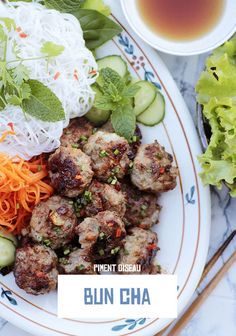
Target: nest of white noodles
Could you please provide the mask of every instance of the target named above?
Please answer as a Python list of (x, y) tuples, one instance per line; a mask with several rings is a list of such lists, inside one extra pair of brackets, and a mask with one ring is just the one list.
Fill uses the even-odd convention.
[(24, 114), (20, 107), (8, 106), (2, 111), (0, 111), (0, 139), (3, 134), (8, 134), (0, 144), (0, 151), (9, 154), (13, 156), (18, 155), (25, 159), (29, 159), (33, 156), (38, 155), (44, 152), (50, 152), (56, 149), (60, 144), (60, 138), (64, 127), (68, 125), (70, 119), (84, 115), (91, 108), (94, 98), (94, 93), (91, 86), (96, 80), (97, 65), (92, 53), (86, 48), (82, 30), (79, 22), (73, 15), (61, 13), (55, 10), (50, 10), (36, 2), (30, 3), (21, 2), (17, 2), (6, 5), (0, 4), (0, 17), (9, 17), (13, 19), (18, 27), (28, 36), (22, 39), (17, 31), (10, 31), (9, 36), (7, 62), (17, 58), (12, 51), (14, 45), (21, 58), (26, 59), (42, 56), (40, 49), (45, 42), (50, 41), (56, 44), (64, 46), (64, 50), (62, 54), (55, 58), (50, 59), (49, 62), (45, 59), (23, 62), (30, 72), (30, 78), (38, 80), (44, 84), (54, 92), (61, 102), (65, 111), (66, 119), (62, 121), (54, 123), (41, 121)]

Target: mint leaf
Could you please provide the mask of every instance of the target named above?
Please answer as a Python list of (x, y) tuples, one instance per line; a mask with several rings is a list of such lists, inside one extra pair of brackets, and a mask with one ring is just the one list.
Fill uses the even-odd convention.
[(119, 74), (114, 70), (108, 67), (101, 69), (100, 74), (100, 75), (103, 79), (103, 84), (106, 83), (112, 83), (116, 86), (118, 87), (119, 86), (122, 84), (124, 84), (124, 82)]
[(95, 104), (94, 102), (94, 107), (101, 110), (107, 111), (114, 110), (116, 108), (116, 104), (112, 102), (110, 98), (108, 98), (110, 97), (109, 96), (105, 96), (105, 95), (101, 97), (96, 99)]
[(27, 99), (29, 99), (31, 94), (31, 89), (29, 84), (25, 83), (23, 83), (21, 87), (21, 92), (22, 100)]
[(137, 84), (131, 84), (125, 88), (123, 92), (123, 96), (125, 96), (127, 98), (132, 98), (136, 95), (140, 88)]
[(134, 111), (131, 105), (126, 105), (126, 106), (122, 108), (118, 108), (112, 112), (111, 119), (112, 125), (115, 131), (118, 135), (122, 136), (128, 140), (129, 141), (133, 135), (135, 130), (136, 124), (136, 117), (134, 113)]
[(56, 122), (65, 119), (65, 114), (64, 110), (60, 101), (54, 93), (48, 88), (40, 82), (36, 80), (30, 80), (26, 83), (30, 85), (31, 93), (30, 99), (23, 100), (23, 108), (26, 113), (36, 118), (46, 122)]
[(40, 50), (42, 53), (47, 55), (47, 57), (56, 57), (60, 55), (64, 51), (65, 47), (60, 45), (58, 45), (52, 42), (49, 41), (44, 43)]
[(30, 74), (28, 69), (23, 64), (19, 64), (18, 66), (11, 70), (14, 81), (17, 85), (20, 85), (24, 82), (22, 81), (27, 81), (29, 78), (29, 74)]
[(22, 102), (20, 98), (16, 95), (12, 95), (6, 94), (5, 97), (7, 103), (11, 105), (13, 105), (20, 106)]

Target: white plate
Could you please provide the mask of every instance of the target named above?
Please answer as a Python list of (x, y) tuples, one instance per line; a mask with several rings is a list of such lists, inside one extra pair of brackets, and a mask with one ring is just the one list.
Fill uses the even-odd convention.
[[(192, 120), (184, 102), (173, 80), (161, 60), (153, 50), (147, 46), (129, 29), (120, 7), (119, 2), (108, 0), (107, 3), (111, 5), (114, 19), (121, 24), (124, 29), (122, 34), (104, 46), (99, 51), (99, 56), (114, 54), (122, 55), (130, 65), (132, 75), (142, 79), (146, 78), (159, 87), (166, 100), (166, 116), (163, 123), (155, 127), (142, 127), (145, 142), (151, 142), (158, 139), (174, 157), (180, 171), (177, 189), (161, 196), (160, 202), (163, 207), (161, 214), (160, 223), (156, 228), (159, 236), (159, 244), (162, 250), (158, 254), (158, 261), (167, 271), (178, 274), (178, 306), (179, 312), (183, 309), (194, 292), (202, 272), (205, 262), (208, 248), (210, 221), (210, 200), (208, 188), (203, 188), (198, 176), (199, 168), (196, 158), (201, 152), (198, 138)], [(116, 336), (133, 334), (142, 335), (152, 335), (166, 326), (171, 321), (156, 319), (139, 319), (132, 321), (125, 319), (118, 319), (114, 321), (102, 320), (104, 321), (93, 320), (89, 321), (57, 319), (57, 297), (56, 292), (44, 296), (36, 297), (27, 294), (16, 286), (13, 275), (11, 274), (5, 277), (0, 277), (0, 312), (0, 316), (31, 333), (42, 336), (53, 335), (64, 335), (75, 336), (79, 335)]]

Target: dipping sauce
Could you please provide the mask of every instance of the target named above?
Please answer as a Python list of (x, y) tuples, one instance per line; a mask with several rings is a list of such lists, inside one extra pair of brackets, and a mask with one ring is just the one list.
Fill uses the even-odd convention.
[(139, 11), (145, 22), (155, 33), (169, 39), (176, 40), (192, 40), (201, 37), (213, 29), (220, 19), (224, 9), (224, 0), (137, 0)]

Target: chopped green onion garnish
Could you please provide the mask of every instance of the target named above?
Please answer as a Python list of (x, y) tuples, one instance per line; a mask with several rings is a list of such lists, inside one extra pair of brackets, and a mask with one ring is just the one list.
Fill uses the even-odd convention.
[(77, 149), (79, 148), (79, 145), (77, 144), (72, 144), (71, 147)]
[(59, 258), (59, 263), (64, 264), (62, 265), (67, 265), (69, 263), (67, 259), (65, 258)]
[(105, 233), (103, 232), (102, 231), (99, 235), (100, 239), (103, 239), (105, 237)]
[(117, 247), (111, 250), (111, 254), (113, 255), (118, 253), (120, 249), (120, 247)]
[(103, 249), (101, 249), (98, 251), (100, 256), (104, 256), (105, 253)]
[(44, 241), (43, 239), (43, 242), (46, 246), (50, 246), (51, 245), (51, 241), (49, 239), (45, 239)]
[(63, 254), (66, 255), (70, 254), (70, 252), (71, 252), (69, 248), (65, 249), (63, 252)]
[(88, 138), (86, 136), (82, 135), (80, 138), (81, 141), (88, 141)]
[(119, 155), (120, 153), (121, 152), (117, 149), (115, 149), (113, 153), (116, 155)]
[(100, 151), (99, 155), (101, 158), (109, 156), (108, 155), (108, 154), (105, 150), (101, 150), (103, 151)]

